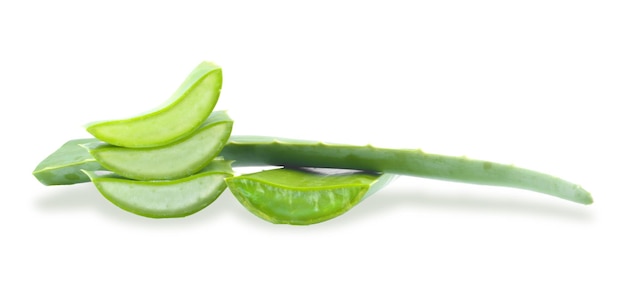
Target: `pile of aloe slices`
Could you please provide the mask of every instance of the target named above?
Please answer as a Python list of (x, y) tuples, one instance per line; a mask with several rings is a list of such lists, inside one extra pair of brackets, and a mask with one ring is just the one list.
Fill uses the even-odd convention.
[[(72, 140), (66, 143), (39, 164), (32, 173), (43, 185), (62, 185), (93, 182), (103, 196), (118, 207), (141, 216), (156, 218), (167, 218), (188, 216), (208, 206), (228, 187), (243, 206), (256, 215), (272, 223), (309, 224), (322, 222), (343, 214), (355, 205), (387, 184), (398, 174), (482, 184), (520, 188), (548, 194), (583, 204), (592, 204), (591, 195), (579, 186), (549, 175), (508, 165), (424, 153), (419, 150), (381, 149), (370, 146), (351, 146), (262, 137), (231, 137), (233, 122), (225, 111), (213, 111), (220, 94), (222, 83), (222, 69), (213, 63), (202, 62), (191, 73), (165, 104), (150, 112), (128, 119), (98, 122), (87, 125), (87, 130), (94, 138)], [(277, 169), (236, 176), (232, 168), (233, 163), (238, 166), (255, 165), (282, 166)], [(332, 174), (308, 167), (347, 169)]]
[(213, 63), (204, 62), (197, 66), (167, 102), (156, 110), (128, 119), (98, 122), (87, 125), (87, 131), (96, 138), (71, 140), (40, 163), (32, 173), (43, 185), (64, 185), (92, 181), (105, 198), (122, 209), (143, 216), (155, 218), (183, 217), (199, 211), (213, 202), (228, 186), (244, 206), (257, 215), (274, 223), (309, 224), (324, 221), (339, 215), (348, 210), (377, 188), (369, 189), (376, 183), (391, 176), (367, 172), (345, 172), (331, 175), (297, 167), (284, 168), (233, 177), (232, 162), (218, 156), (229, 140), (233, 123), (225, 111), (213, 111), (220, 94), (222, 83), (222, 69)]

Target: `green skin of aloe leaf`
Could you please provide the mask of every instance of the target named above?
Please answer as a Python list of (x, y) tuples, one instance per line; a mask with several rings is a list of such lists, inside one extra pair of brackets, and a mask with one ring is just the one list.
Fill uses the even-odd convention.
[(331, 168), (354, 169), (413, 176), (475, 184), (510, 187), (529, 190), (554, 196), (582, 204), (589, 204), (593, 202), (591, 195), (580, 186), (550, 175), (509, 165), (486, 161), (469, 159), (465, 157), (456, 157), (425, 153), (420, 150), (392, 149), (377, 148), (372, 146), (355, 146), (254, 136), (233, 136), (220, 155), (235, 161), (234, 166), (273, 165), (320, 167)]
[[(148, 113), (127, 119), (95, 122), (87, 125), (87, 131), (100, 140), (118, 146), (133, 148), (155, 147), (167, 145), (192, 133), (209, 115), (215, 106), (220, 95), (222, 84), (222, 71), (220, 67), (212, 63), (202, 61), (191, 73), (172, 96), (164, 104)], [(168, 124), (165, 128), (162, 124)]]
[(169, 180), (181, 178), (194, 174), (207, 165), (216, 157), (227, 142), (234, 123), (224, 111), (217, 111), (212, 113), (199, 129), (189, 136), (169, 145), (151, 148), (128, 148), (99, 143), (87, 145), (92, 156), (106, 169), (114, 172), (119, 175), (132, 179), (141, 180)]
[[(350, 169), (405, 175), (477, 184), (509, 187), (529, 190), (550, 195), (583, 204), (589, 204), (593, 202), (591, 195), (580, 186), (556, 177), (527, 169), (487, 161), (425, 153), (420, 150), (388, 149), (363, 146), (342, 145), (268, 137), (248, 136), (232, 136), (220, 154), (226, 159), (235, 161), (234, 166), (276, 165)], [(84, 155), (90, 156), (85, 149), (82, 157), (77, 160), (67, 153), (75, 152), (76, 143), (69, 143), (50, 156), (58, 156), (53, 159), (49, 157), (38, 166), (33, 173), (44, 185), (77, 183), (87, 181), (83, 176), (71, 182), (63, 178), (69, 174), (79, 174), (83, 165), (91, 165), (95, 160), (84, 159)]]
[(242, 205), (254, 214), (267, 221), (278, 224), (306, 225), (322, 222), (336, 217), (346, 212), (389, 182), (393, 175), (387, 174), (376, 174), (360, 172), (345, 174), (322, 174), (308, 170), (283, 168), (232, 177), (226, 179), (229, 188)]
[(68, 141), (38, 164), (33, 174), (43, 185), (68, 185), (78, 183), (86, 182), (90, 181), (89, 177), (84, 173), (80, 169), (90, 171), (105, 170), (90, 154), (90, 153), (80, 145), (98, 142), (98, 139), (88, 138), (84, 139), (77, 139)]
[(226, 186), (224, 179), (233, 175), (230, 161), (216, 160), (197, 174), (176, 180), (156, 181), (139, 181), (122, 178), (114, 174), (106, 174), (102, 175), (94, 171), (83, 171), (91, 180), (103, 196), (118, 207), (138, 215), (153, 218), (171, 218), (187, 216), (199, 211), (212, 203), (225, 190)]

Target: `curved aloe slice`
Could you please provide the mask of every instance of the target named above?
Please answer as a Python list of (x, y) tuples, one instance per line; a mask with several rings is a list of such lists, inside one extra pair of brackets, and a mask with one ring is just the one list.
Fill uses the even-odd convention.
[(121, 178), (113, 173), (103, 174), (92, 171), (83, 171), (92, 181), (103, 196), (118, 207), (141, 216), (156, 218), (162, 218), (183, 217), (199, 211), (213, 202), (224, 190), (226, 186), (224, 179), (232, 175), (231, 162), (216, 160), (198, 174), (180, 179), (168, 181), (138, 181)]
[(227, 142), (232, 129), (233, 122), (224, 111), (219, 111), (212, 113), (199, 129), (189, 136), (169, 145), (152, 148), (131, 148), (119, 147), (106, 144), (97, 146), (89, 151), (99, 163), (107, 169), (125, 177), (138, 180), (164, 180), (181, 178), (194, 174), (207, 165), (217, 156)]
[(394, 176), (359, 172), (344, 174), (321, 174), (314, 171), (302, 169), (275, 169), (267, 171), (227, 178), (226, 182), (230, 190), (244, 207), (259, 217), (272, 223), (302, 225), (314, 224), (334, 218), (346, 212), (365, 198), (388, 183)]
[(220, 67), (212, 63), (204, 62), (195, 68), (178, 89), (164, 105), (148, 113), (128, 119), (98, 122), (87, 125), (87, 131), (100, 140), (114, 145), (133, 148), (154, 147), (169, 144), (193, 132), (209, 115), (213, 109), (219, 97), (222, 84), (222, 71)]

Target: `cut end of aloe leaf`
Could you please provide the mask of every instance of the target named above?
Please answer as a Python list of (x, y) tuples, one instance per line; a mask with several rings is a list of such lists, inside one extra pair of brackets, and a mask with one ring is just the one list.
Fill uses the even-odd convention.
[(213, 163), (202, 172), (182, 179), (162, 181), (138, 181), (111, 176), (107, 174), (101, 174), (91, 171), (82, 171), (91, 178), (91, 180), (102, 195), (116, 206), (135, 214), (152, 218), (174, 218), (188, 216), (201, 210), (216, 200), (226, 187), (224, 179), (232, 175), (229, 161), (215, 161), (216, 166), (211, 166)]
[(267, 221), (278, 224), (306, 225), (322, 222), (338, 216), (348, 211), (365, 197), (370, 187), (379, 180), (381, 175), (364, 173), (327, 175), (304, 170), (288, 169), (276, 169), (227, 178), (226, 182), (230, 190), (243, 206), (257, 216)]
[(126, 119), (91, 123), (86, 126), (87, 131), (100, 140), (113, 145), (132, 148), (156, 147), (169, 144), (189, 134), (199, 127), (212, 111), (220, 95), (222, 83), (222, 69), (213, 63), (203, 62), (192, 72), (179, 88), (165, 104), (149, 113)]
[(32, 173), (38, 181), (47, 186), (56, 185), (66, 185), (80, 183), (89, 181), (89, 178), (79, 169), (92, 170), (101, 170), (102, 166), (93, 159), (93, 157), (81, 146), (86, 143), (94, 143), (96, 140), (92, 138), (86, 139), (77, 139), (68, 141), (38, 164)]

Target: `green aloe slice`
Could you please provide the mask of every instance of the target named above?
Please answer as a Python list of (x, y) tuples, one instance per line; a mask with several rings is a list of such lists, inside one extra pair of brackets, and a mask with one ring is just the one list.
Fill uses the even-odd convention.
[(234, 123), (225, 112), (219, 111), (212, 113), (202, 126), (191, 135), (173, 143), (165, 146), (150, 148), (128, 148), (115, 146), (107, 144), (98, 144), (89, 151), (97, 161), (107, 169), (125, 177), (138, 180), (168, 180), (182, 178), (194, 174), (209, 164), (220, 152), (228, 140)]
[(85, 182), (89, 181), (89, 177), (79, 170), (83, 169), (89, 171), (102, 170), (102, 166), (80, 145), (87, 143), (93, 143), (96, 139), (90, 138), (88, 139), (77, 139), (68, 141), (38, 164), (32, 174), (44, 185), (66, 185)]
[(226, 182), (230, 190), (243, 206), (256, 215), (263, 219), (273, 223), (283, 224), (306, 225), (322, 222), (338, 216), (348, 211), (362, 200), (388, 183), (394, 175), (384, 175), (361, 172), (356, 172), (344, 174), (325, 174), (307, 169), (298, 169), (282, 168), (227, 178)]
[(225, 178), (232, 176), (231, 161), (215, 160), (199, 173), (191, 176), (175, 180), (161, 181), (138, 181), (122, 178), (112, 173), (103, 174), (93, 171), (84, 171), (104, 197), (117, 206), (125, 210), (138, 215), (154, 218), (163, 218), (184, 217), (199, 211), (213, 202), (226, 189)]
[(133, 148), (154, 147), (165, 145), (173, 142), (193, 132), (209, 115), (213, 109), (219, 97), (222, 84), (222, 71), (220, 67), (212, 63), (202, 61), (192, 72), (165, 104), (151, 112), (127, 119), (97, 122), (87, 125), (87, 131), (100, 140), (114, 145)]

